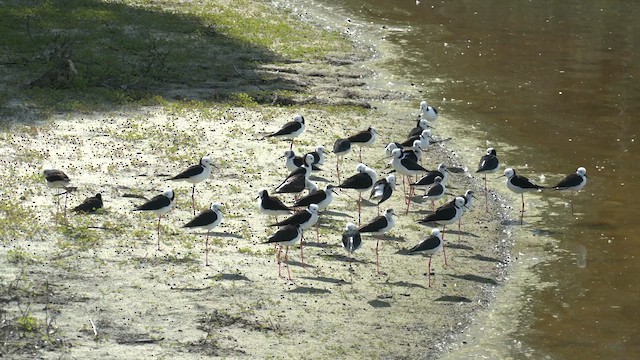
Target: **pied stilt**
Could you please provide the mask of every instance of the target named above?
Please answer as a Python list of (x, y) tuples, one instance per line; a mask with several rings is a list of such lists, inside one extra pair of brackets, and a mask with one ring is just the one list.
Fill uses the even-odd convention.
[(152, 199), (143, 204), (136, 207), (133, 211), (150, 211), (158, 215), (157, 230), (157, 250), (160, 251), (160, 224), (162, 216), (171, 210), (174, 204), (175, 196), (173, 189), (166, 189), (162, 194), (154, 196)]
[(192, 203), (194, 217), (196, 212), (195, 199), (195, 188), (196, 184), (201, 182), (207, 179), (211, 176), (212, 166), (212, 160), (208, 155), (201, 158), (198, 164), (190, 166), (185, 170), (177, 175), (170, 178), (169, 180), (180, 181), (185, 181), (192, 184)]
[(431, 266), (432, 256), (442, 249), (443, 249), (443, 245), (442, 234), (438, 228), (433, 228), (431, 232), (431, 236), (422, 241), (417, 245), (407, 251), (411, 254), (417, 253), (421, 253), (425, 254), (429, 256), (428, 267), (428, 286), (431, 287)]
[(353, 135), (348, 137), (347, 140), (352, 144), (359, 144), (359, 161), (362, 162), (362, 158), (361, 156), (362, 150), (362, 146), (369, 146), (373, 144), (377, 138), (377, 132), (373, 127), (369, 127), (367, 130), (361, 131)]
[(436, 108), (429, 106), (427, 102), (423, 100), (423, 101), (420, 102), (420, 116), (422, 119), (426, 119), (428, 121), (432, 124), (436, 121), (438, 117), (438, 113)]
[(356, 169), (358, 173), (348, 178), (337, 187), (347, 189), (354, 189), (359, 192), (358, 205), (358, 224), (362, 223), (361, 222), (361, 215), (362, 193), (371, 189), (376, 181), (377, 176), (374, 170), (361, 163), (357, 165)]
[(266, 137), (272, 137), (282, 139), (291, 139), (290, 147), (290, 151), (293, 148), (294, 139), (303, 133), (305, 129), (305, 118), (301, 115), (295, 115), (292, 121), (287, 123), (280, 129), (270, 134), (266, 135)]
[[(464, 206), (465, 201), (463, 197), (456, 197), (452, 204), (440, 207), (433, 213), (418, 221), (418, 223), (428, 225), (434, 223), (444, 225), (442, 230), (443, 236), (442, 238), (444, 242), (444, 236), (446, 225), (453, 224), (461, 217), (463, 213), (462, 209)], [(445, 247), (443, 242), (443, 254), (445, 261), (445, 265), (447, 264), (446, 253)]]
[(208, 256), (209, 250), (209, 238), (211, 230), (218, 226), (221, 222), (223, 217), (221, 210), (221, 204), (217, 203), (212, 203), (209, 209), (204, 211), (199, 214), (186, 224), (182, 227), (187, 228), (203, 228), (207, 230), (206, 238), (205, 243), (205, 266), (209, 266)]
[[(393, 228), (395, 224), (395, 221), (393, 217), (394, 213), (393, 209), (387, 209), (384, 215), (376, 217), (368, 223), (362, 226), (358, 229), (361, 234), (364, 233), (383, 234), (387, 232)], [(376, 244), (376, 266), (378, 274), (381, 274), (379, 264), (379, 239), (377, 239)]]
[(481, 157), (476, 173), (480, 173), (483, 174), (484, 182), (485, 200), (486, 210), (488, 213), (488, 195), (487, 178), (486, 174), (490, 173), (494, 173), (499, 170), (500, 164), (498, 159), (496, 150), (493, 148), (488, 148), (485, 155)]
[(94, 195), (96, 196), (89, 197), (84, 200), (81, 204), (73, 208), (73, 211), (77, 212), (88, 213), (94, 213), (98, 209), (103, 208), (103, 202), (102, 197), (100, 192)]
[[(557, 190), (564, 190), (578, 192), (587, 184), (586, 168), (580, 166), (575, 173), (568, 175), (556, 185), (552, 187)], [(571, 210), (573, 216), (574, 212), (573, 201), (571, 201)]]
[(513, 168), (506, 168), (504, 174), (500, 177), (507, 177), (506, 186), (512, 191), (517, 194), (521, 194), (522, 203), (521, 216), (521, 226), (523, 223), (523, 218), (525, 210), (524, 193), (529, 192), (539, 191), (545, 188), (544, 186), (537, 185), (524, 176), (517, 175)]
[(351, 151), (351, 142), (346, 139), (339, 139), (334, 142), (333, 148), (333, 152), (336, 156), (336, 171), (338, 179), (338, 182), (341, 182), (340, 176), (340, 172), (339, 168), (340, 160), (345, 155)]
[(64, 215), (66, 216), (67, 199), (68, 191), (67, 189), (70, 183), (70, 179), (63, 171), (55, 169), (44, 169), (43, 173), (45, 178), (46, 185), (50, 188), (56, 189), (56, 214), (60, 206), (59, 205), (60, 189), (64, 189), (65, 200), (64, 207)]
[(430, 200), (432, 203), (432, 211), (436, 212), (435, 211), (435, 201), (439, 200), (439, 199), (443, 198), (446, 192), (446, 188), (442, 181), (442, 177), (438, 176), (434, 179), (434, 184), (428, 189), (426, 193), (423, 197), (423, 199)]
[[(298, 225), (300, 226), (302, 230), (307, 230), (313, 226), (317, 223), (319, 218), (318, 209), (318, 205), (314, 204), (310, 204), (307, 209), (299, 211), (282, 221), (269, 225), (270, 226), (275, 226)], [(303, 235), (300, 241), (301, 259), (302, 266), (304, 266), (303, 244), (303, 240), (304, 236)], [(318, 237), (320, 235), (317, 233)]]
[(396, 183), (396, 178), (395, 174), (391, 174), (384, 178), (377, 180), (372, 188), (370, 195), (370, 199), (374, 200), (378, 200), (377, 204), (378, 206), (378, 213), (380, 204), (384, 202), (390, 198), (392, 194), (395, 189)]
[(286, 247), (285, 254), (285, 263), (287, 267), (289, 281), (292, 281), (291, 275), (288, 262), (288, 254), (289, 246), (293, 246), (301, 239), (302, 235), (302, 229), (300, 225), (286, 225), (278, 230), (278, 231), (269, 237), (265, 243), (266, 244), (280, 244), (277, 257), (278, 271), (280, 277), (281, 275), (281, 256), (282, 246)]

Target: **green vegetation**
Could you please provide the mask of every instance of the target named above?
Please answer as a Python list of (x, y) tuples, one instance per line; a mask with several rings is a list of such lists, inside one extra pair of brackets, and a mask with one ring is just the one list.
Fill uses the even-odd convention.
[[(254, 106), (261, 101), (271, 101), (272, 97), (264, 94), (277, 94), (297, 87), (282, 79), (262, 79), (255, 72), (262, 64), (320, 60), (334, 52), (349, 50), (349, 45), (336, 33), (318, 33), (309, 25), (302, 24), (290, 15), (274, 12), (266, 2), (245, 0), (225, 2), (211, 1), (126, 0), (118, 1), (78, 0), (59, 1), (47, 0), (8, 0), (0, 3), (3, 20), (0, 24), (0, 61), (7, 66), (0, 67), (0, 76), (7, 85), (0, 88), (0, 114), (13, 115), (26, 104), (39, 110), (41, 115), (59, 111), (89, 112), (129, 104), (147, 104), (166, 105), (177, 99), (182, 104), (210, 99), (240, 106)], [(78, 74), (62, 81), (55, 81), (47, 86), (28, 86), (52, 68), (66, 67), (66, 59), (70, 59)], [(256, 83), (265, 84), (258, 94)]]

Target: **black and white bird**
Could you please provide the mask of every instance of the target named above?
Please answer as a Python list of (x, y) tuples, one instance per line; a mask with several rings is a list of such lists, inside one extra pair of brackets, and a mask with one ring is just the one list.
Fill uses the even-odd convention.
[(524, 193), (527, 192), (534, 192), (539, 191), (545, 188), (544, 186), (537, 185), (524, 176), (517, 175), (513, 168), (506, 168), (504, 174), (500, 177), (507, 177), (506, 183), (508, 188), (512, 191), (517, 194), (521, 194), (522, 203), (521, 216), (521, 226), (523, 223), (523, 218), (525, 210)]
[(70, 179), (63, 171), (55, 169), (44, 169), (43, 173), (45, 178), (45, 182), (48, 188), (56, 189), (56, 211), (59, 207), (59, 198), (61, 194), (60, 189), (64, 189), (65, 199), (64, 210), (65, 208), (65, 216), (66, 214), (67, 195), (68, 193), (67, 188), (70, 183)]
[(293, 148), (294, 139), (303, 133), (305, 129), (305, 118), (301, 115), (298, 114), (294, 116), (293, 121), (287, 123), (280, 129), (270, 134), (266, 135), (266, 137), (272, 137), (282, 139), (291, 139), (290, 150)]
[(384, 202), (390, 198), (393, 193), (395, 189), (396, 183), (396, 178), (395, 174), (391, 174), (384, 178), (377, 180), (372, 188), (370, 195), (370, 199), (377, 200), (378, 212), (380, 204)]
[(447, 167), (444, 163), (438, 165), (437, 170), (433, 170), (428, 172), (421, 178), (416, 182), (409, 185), (416, 188), (427, 189), (435, 184), (435, 179), (440, 176), (442, 185), (447, 185), (449, 171)]
[[(463, 197), (456, 197), (453, 202), (452, 206), (443, 206), (439, 208), (433, 213), (418, 221), (418, 223), (425, 225), (435, 224), (439, 224), (443, 225), (442, 234), (444, 234), (442, 238), (444, 242), (444, 236), (446, 225), (454, 224), (462, 216), (463, 212), (462, 208), (464, 207), (465, 201)], [(443, 253), (445, 261), (445, 264), (447, 264), (445, 247), (443, 243)]]
[(195, 217), (190, 221), (183, 226), (185, 228), (202, 228), (207, 230), (206, 238), (205, 243), (205, 266), (209, 266), (208, 256), (209, 250), (209, 238), (211, 231), (220, 224), (223, 218), (223, 215), (221, 211), (221, 203), (212, 203), (209, 209), (202, 212)]
[(359, 231), (357, 226), (351, 222), (346, 225), (345, 231), (342, 235), (342, 246), (350, 255), (360, 248), (362, 244), (362, 239)]
[(413, 145), (416, 140), (420, 141), (420, 148), (424, 151), (428, 150), (429, 146), (433, 140), (431, 136), (431, 131), (428, 129), (424, 129), (419, 135), (415, 135), (408, 138), (404, 141), (399, 144), (403, 147), (409, 147), (413, 146)]
[(483, 174), (484, 180), (485, 201), (486, 207), (487, 212), (488, 210), (488, 195), (487, 178), (486, 174), (490, 173), (494, 173), (499, 170), (500, 164), (498, 159), (496, 150), (493, 148), (488, 148), (485, 155), (481, 157), (476, 173), (480, 173)]
[[(274, 223), (268, 226), (278, 226), (278, 227), (290, 225), (299, 225), (302, 230), (307, 230), (313, 226), (318, 222), (319, 218), (318, 205), (316, 204), (310, 204), (307, 209), (295, 212), (294, 214), (287, 218), (279, 222)], [(303, 244), (301, 240), (301, 260), (303, 267), (304, 265)]]
[(403, 150), (404, 148), (400, 143), (396, 142), (390, 142), (385, 148), (385, 157), (389, 158), (390, 157), (392, 156), (392, 151), (396, 149), (400, 149)]
[(423, 167), (410, 157), (403, 156), (402, 150), (398, 149), (394, 149), (392, 152), (392, 159), (390, 163), (394, 170), (398, 173), (404, 176), (403, 179), (403, 190), (405, 197), (405, 201), (407, 205), (406, 213), (408, 213), (411, 202), (413, 195), (413, 188), (412, 186), (407, 196), (405, 182), (405, 177), (409, 177), (428, 172), (428, 170)]
[(87, 213), (93, 213), (97, 210), (103, 207), (103, 202), (102, 198), (101, 193), (98, 193), (93, 196), (86, 198), (82, 203), (72, 209), (76, 212)]
[(162, 216), (167, 213), (173, 208), (175, 197), (174, 191), (170, 188), (165, 190), (162, 194), (154, 196), (153, 198), (145, 203), (136, 207), (133, 211), (150, 211), (158, 215), (157, 230), (157, 248), (160, 252), (160, 224)]
[(319, 211), (325, 210), (328, 206), (333, 200), (333, 195), (335, 192), (336, 185), (328, 184), (324, 190), (317, 190), (309, 193), (308, 195), (301, 198), (292, 205), (293, 208), (300, 207), (306, 207), (312, 204), (316, 204)]
[(347, 139), (351, 144), (355, 144), (359, 145), (359, 161), (362, 162), (362, 158), (361, 156), (362, 150), (362, 146), (369, 146), (373, 144), (377, 138), (377, 133), (374, 127), (369, 127), (367, 130), (361, 131), (353, 135), (348, 137)]
[(357, 165), (356, 170), (358, 173), (348, 178), (338, 186), (338, 188), (347, 189), (353, 189), (359, 192), (358, 204), (358, 224), (360, 224), (361, 215), (362, 193), (371, 189), (377, 180), (377, 176), (376, 172), (372, 169), (361, 163)]
[(309, 153), (304, 156), (296, 156), (293, 150), (287, 150), (281, 158), (286, 158), (286, 166), (289, 171), (292, 172), (305, 165), (305, 160), (308, 154), (312, 157), (311, 166), (311, 171), (320, 171), (321, 169), (314, 164), (315, 158), (313, 154)]
[(298, 193), (304, 190), (309, 184), (308, 180), (312, 170), (313, 155), (307, 154), (304, 159), (304, 164), (301, 166), (290, 172), (288, 176), (283, 180), (281, 184), (276, 187), (276, 193)]
[(303, 231), (300, 225), (286, 225), (278, 230), (278, 231), (269, 237), (265, 243), (266, 244), (276, 244), (280, 245), (277, 256), (278, 272), (281, 278), (281, 253), (283, 245), (286, 248), (285, 253), (285, 263), (287, 267), (289, 281), (292, 280), (290, 271), (288, 263), (288, 253), (289, 247), (294, 245), (299, 242), (302, 236)]
[[(568, 175), (556, 185), (552, 187), (557, 190), (578, 192), (587, 184), (586, 168), (582, 167), (578, 167), (575, 173)], [(572, 215), (574, 212), (573, 201), (571, 201), (571, 207)]]
[(326, 151), (324, 146), (319, 146), (313, 151), (306, 154), (311, 154), (314, 158), (313, 165), (320, 165), (324, 164), (325, 160), (325, 151)]
[(299, 173), (294, 176), (289, 177), (275, 189), (275, 193), (289, 193), (296, 194), (296, 196), (306, 189), (310, 192), (318, 190), (317, 186), (314, 182), (310, 180), (303, 173)]
[(446, 186), (442, 182), (442, 177), (438, 176), (434, 179), (434, 184), (428, 189), (423, 197), (423, 199), (432, 201), (432, 209), (435, 213), (435, 201), (439, 200), (445, 196), (446, 192)]
[(277, 216), (282, 215), (287, 215), (291, 213), (291, 210), (278, 198), (274, 196), (270, 196), (265, 188), (258, 191), (258, 205), (261, 212), (270, 216), (275, 216), (277, 222)]
[(336, 170), (338, 181), (339, 182), (341, 181), (340, 176), (340, 172), (339, 167), (340, 161), (345, 155), (351, 151), (351, 142), (346, 139), (337, 139), (334, 143), (333, 148), (333, 152), (336, 157)]
[(419, 140), (415, 140), (417, 141), (414, 141), (413, 146), (409, 149), (403, 150), (403, 157), (408, 158), (412, 159), (418, 163), (421, 163), (423, 151)]
[(436, 108), (429, 106), (427, 102), (425, 101), (421, 101), (420, 104), (420, 116), (422, 119), (426, 119), (428, 121), (432, 124), (436, 121), (438, 117), (438, 113)]
[(428, 124), (428, 120), (426, 119), (419, 118), (416, 125), (417, 126), (412, 129), (411, 129), (407, 137), (408, 138), (414, 137), (415, 136), (419, 136), (422, 132), (422, 131), (430, 128), (432, 127)]
[(432, 256), (438, 252), (443, 249), (443, 245), (442, 234), (438, 228), (432, 228), (431, 235), (412, 248), (407, 251), (411, 254), (420, 253), (428, 255), (429, 259), (428, 264), (428, 286), (431, 287), (431, 272), (432, 274), (431, 266)]
[(211, 176), (212, 170), (212, 162), (211, 158), (207, 155), (202, 157), (199, 162), (199, 164), (191, 165), (185, 170), (169, 179), (175, 181), (185, 181), (192, 184), (192, 205), (194, 217), (196, 212), (195, 199), (195, 188), (196, 184), (201, 182), (207, 179)]
[(310, 228), (317, 223), (319, 218), (318, 209), (319, 208), (317, 204), (310, 204), (307, 209), (295, 212), (294, 214), (287, 218), (281, 221), (274, 223), (268, 226), (274, 226), (299, 225), (302, 227), (302, 230), (306, 230)]
[[(394, 213), (393, 209), (387, 209), (384, 215), (376, 217), (366, 224), (361, 226), (358, 230), (361, 234), (368, 233), (379, 234), (383, 234), (391, 230), (395, 226), (395, 221), (393, 217)], [(377, 272), (380, 273), (379, 260), (379, 239), (377, 239), (376, 244), (376, 262)]]

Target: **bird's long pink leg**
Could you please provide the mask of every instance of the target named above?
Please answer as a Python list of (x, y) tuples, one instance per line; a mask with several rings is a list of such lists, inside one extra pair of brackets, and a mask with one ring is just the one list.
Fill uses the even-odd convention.
[(160, 251), (161, 251), (160, 244), (160, 223), (162, 216), (163, 215), (159, 215), (157, 226), (157, 250)]
[(444, 240), (445, 234), (446, 225), (443, 225), (442, 238), (442, 246), (443, 254), (445, 265), (445, 266), (449, 266), (448, 265), (446, 254), (446, 248)]
[(209, 235), (210, 231), (208, 231), (206, 236), (205, 245), (205, 266), (209, 266), (208, 257), (209, 250), (208, 247), (209, 239)]
[(428, 268), (428, 285), (431, 289), (431, 262), (432, 256), (429, 257)]
[(288, 262), (288, 252), (289, 246), (286, 246), (285, 255), (285, 261), (288, 273), (288, 277), (289, 281), (292, 281), (290, 270), (290, 268)]

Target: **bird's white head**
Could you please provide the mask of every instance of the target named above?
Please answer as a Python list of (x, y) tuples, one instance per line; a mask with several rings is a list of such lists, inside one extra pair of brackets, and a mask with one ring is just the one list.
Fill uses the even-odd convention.
[(319, 209), (318, 205), (316, 204), (310, 204), (308, 208), (311, 213), (317, 213)]
[(421, 137), (426, 138), (430, 138), (431, 136), (431, 131), (428, 129), (424, 129), (421, 133)]
[(440, 163), (438, 166), (437, 170), (443, 173), (446, 171), (447, 171), (447, 167), (444, 163)]
[(290, 150), (286, 150), (284, 153), (283, 157), (289, 159), (289, 158), (293, 158), (295, 155), (294, 151)]
[(258, 192), (258, 197), (262, 199), (263, 198), (268, 194), (267, 190), (265, 189), (260, 189)]
[(464, 198), (459, 196), (455, 198), (455, 203), (454, 203), (456, 207), (460, 208), (464, 206), (465, 202)]
[(505, 168), (503, 177), (504, 176), (508, 178), (513, 178), (511, 177), (515, 176), (515, 170), (512, 168)]
[(359, 163), (356, 167), (356, 171), (360, 173), (362, 173), (366, 171), (367, 167), (365, 164), (361, 163)]
[(211, 210), (214, 211), (219, 211), (222, 205), (223, 204), (217, 203), (212, 203), (210, 207)]
[(205, 155), (207, 156), (203, 156), (200, 160), (200, 164), (203, 166), (207, 167), (212, 165), (212, 160), (209, 155)]
[(579, 167), (576, 172), (578, 175), (582, 176), (586, 176), (586, 168), (582, 167)]
[(391, 173), (393, 174), (388, 175), (386, 179), (387, 179), (387, 181), (391, 186), (395, 186), (396, 184), (396, 178), (395, 174)]
[(442, 177), (438, 176), (436, 176), (434, 180), (434, 181), (436, 184), (440, 184), (442, 181)]
[(345, 226), (346, 231), (350, 231), (352, 232), (357, 230), (359, 228), (353, 223), (347, 223), (346, 228)]
[(316, 148), (316, 152), (318, 152), (320, 154), (324, 154), (326, 149), (325, 148), (324, 146), (319, 146)]
[(428, 103), (424, 100), (420, 102), (420, 110), (422, 111), (426, 111), (428, 107)]
[(433, 228), (431, 231), (431, 235), (436, 237), (441, 238), (441, 232), (439, 228)]
[(294, 121), (299, 123), (304, 124), (305, 122), (304, 117), (302, 115), (296, 114), (294, 117)]
[(422, 150), (421, 147), (421, 141), (419, 140), (415, 140), (413, 143), (413, 150), (416, 151)]
[(385, 217), (390, 218), (393, 214), (394, 216), (394, 210), (390, 208), (385, 211)]
[(174, 192), (171, 188), (167, 188), (169, 189), (164, 190), (162, 194), (166, 197), (173, 201), (174, 197)]
[(423, 129), (424, 130), (428, 128), (429, 127), (428, 122), (426, 119), (420, 119), (419, 123), (419, 127)]
[(402, 154), (402, 150), (398, 148), (392, 150), (391, 155), (395, 158), (401, 158)]
[(314, 160), (314, 156), (311, 154), (307, 154), (305, 157), (304, 161), (307, 166), (311, 166), (312, 165)]

